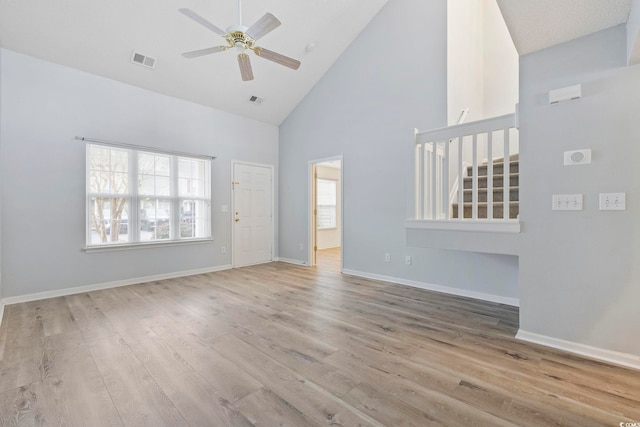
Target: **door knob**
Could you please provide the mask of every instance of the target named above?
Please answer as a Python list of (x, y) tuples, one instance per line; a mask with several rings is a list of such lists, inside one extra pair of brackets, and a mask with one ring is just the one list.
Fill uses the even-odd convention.
[(239, 222), (240, 220), (241, 219), (237, 218), (236, 217), (235, 222)]

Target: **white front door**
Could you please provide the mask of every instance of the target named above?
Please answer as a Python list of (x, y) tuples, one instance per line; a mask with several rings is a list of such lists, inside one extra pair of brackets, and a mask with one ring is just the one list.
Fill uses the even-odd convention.
[(239, 163), (233, 163), (233, 225), (234, 239), (233, 243), (234, 267), (239, 267), (272, 261), (273, 223), (272, 189), (273, 167)]

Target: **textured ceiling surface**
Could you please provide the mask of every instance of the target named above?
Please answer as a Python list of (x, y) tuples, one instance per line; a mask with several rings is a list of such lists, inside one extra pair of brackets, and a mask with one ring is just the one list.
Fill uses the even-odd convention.
[[(296, 72), (250, 53), (255, 79), (249, 82), (241, 81), (236, 51), (232, 50), (192, 59), (183, 58), (180, 53), (225, 44), (222, 38), (178, 12), (178, 8), (190, 8), (222, 29), (238, 23), (237, 0), (118, 0), (114, 1), (92, 0), (0, 0), (0, 46), (22, 53), (162, 93), (269, 123), (280, 124), (388, 0), (246, 0), (242, 2), (243, 24), (249, 26), (268, 11), (276, 16), (283, 24), (259, 40), (258, 45), (300, 60), (303, 64)], [(154, 70), (130, 63), (133, 50), (158, 59)], [(264, 102), (258, 105), (247, 102), (252, 95), (263, 98)], [(306, 49), (312, 42), (316, 47), (309, 53)]]
[(631, 0), (497, 0), (508, 27), (518, 53), (522, 55), (564, 42), (626, 22), (628, 18), (631, 6)]

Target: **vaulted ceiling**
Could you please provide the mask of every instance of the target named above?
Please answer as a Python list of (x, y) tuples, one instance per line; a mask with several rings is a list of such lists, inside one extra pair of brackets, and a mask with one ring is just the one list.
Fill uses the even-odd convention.
[[(241, 81), (236, 55), (233, 50), (191, 59), (184, 58), (180, 53), (225, 44), (221, 37), (179, 13), (178, 8), (190, 8), (222, 29), (238, 22), (237, 0), (120, 0), (112, 1), (90, 0), (1, 0), (0, 5), (0, 46), (46, 60), (272, 124), (280, 124), (385, 4), (388, 0), (243, 0), (243, 24), (248, 26), (269, 11), (283, 24), (260, 40), (259, 45), (300, 60), (303, 64), (297, 72), (255, 56), (251, 57), (255, 79), (249, 82)], [(631, 0), (497, 0), (517, 49), (521, 55), (625, 22), (628, 18)], [(130, 62), (134, 51), (158, 59), (154, 70)], [(262, 104), (248, 102), (252, 96), (263, 98)]]

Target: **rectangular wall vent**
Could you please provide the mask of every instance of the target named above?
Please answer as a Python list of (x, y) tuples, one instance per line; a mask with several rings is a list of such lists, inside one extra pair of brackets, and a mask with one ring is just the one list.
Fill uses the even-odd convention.
[(265, 100), (256, 96), (252, 96), (249, 98), (249, 102), (257, 105), (261, 105), (263, 102)]
[(134, 51), (132, 55), (131, 62), (132, 62), (136, 64), (144, 66), (148, 68), (154, 69), (157, 59), (149, 56), (144, 55)]

